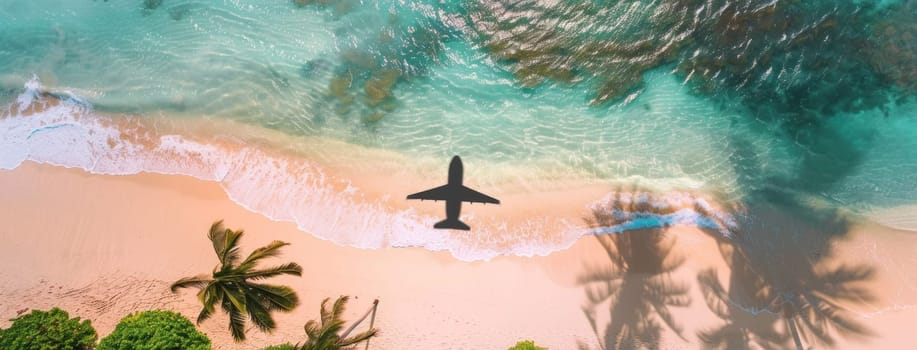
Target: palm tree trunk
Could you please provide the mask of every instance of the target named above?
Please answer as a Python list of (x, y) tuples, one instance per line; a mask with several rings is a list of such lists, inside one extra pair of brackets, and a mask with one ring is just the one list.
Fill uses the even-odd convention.
[[(378, 304), (379, 300), (375, 298), (373, 305), (373, 309), (372, 316), (371, 316), (369, 328), (372, 329), (374, 325), (374, 321)], [(365, 350), (369, 350), (369, 344), (371, 339), (367, 339), (366, 342)]]
[(373, 304), (362, 317), (354, 322), (338, 339), (346, 339), (350, 332), (352, 332), (354, 328), (362, 322), (367, 317), (372, 313), (374, 317), (375, 313), (375, 310), (379, 301), (376, 299)]
[(785, 317), (785, 322), (786, 320), (787, 325), (790, 330), (794, 340), (797, 350), (804, 350), (795, 322), (790, 318), (789, 317)]

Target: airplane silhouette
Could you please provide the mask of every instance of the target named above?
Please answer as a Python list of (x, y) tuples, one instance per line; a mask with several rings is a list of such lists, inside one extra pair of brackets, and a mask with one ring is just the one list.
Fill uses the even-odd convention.
[(409, 195), (407, 199), (433, 200), (435, 201), (442, 200), (446, 201), (446, 219), (435, 224), (433, 228), (442, 229), (470, 230), (469, 226), (459, 220), (462, 202), (479, 203), (487, 203), (500, 204), (499, 200), (466, 187), (462, 185), (463, 179), (463, 167), (462, 162), (459, 156), (454, 156), (450, 162), (448, 178), (448, 183), (442, 186)]

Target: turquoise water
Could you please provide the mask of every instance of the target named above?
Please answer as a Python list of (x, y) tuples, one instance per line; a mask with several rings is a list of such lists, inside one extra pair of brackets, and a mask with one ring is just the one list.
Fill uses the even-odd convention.
[[(152, 118), (225, 119), (279, 130), (295, 138), (316, 135), (414, 157), (447, 158), (457, 153), (470, 162), (532, 167), (534, 172), (587, 174), (589, 180), (689, 188), (739, 202), (774, 196), (808, 200), (865, 213), (884, 208), (917, 204), (917, 110), (909, 95), (915, 85), (915, 39), (914, 2), (840, 2), (836, 5), (816, 2), (764, 1), (733, 3), (724, 1), (560, 2), (330, 1), (299, 5), (292, 1), (163, 1), (151, 9), (142, 1), (13, 1), (0, 3), (0, 100), (13, 101), (35, 75), (45, 91), (86, 101), (96, 113)], [(507, 179), (479, 179), (478, 183), (499, 184)]]

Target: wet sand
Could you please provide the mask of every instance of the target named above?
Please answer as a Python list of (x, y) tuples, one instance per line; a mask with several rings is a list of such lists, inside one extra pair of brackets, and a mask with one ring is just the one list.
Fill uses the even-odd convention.
[[(293, 223), (273, 221), (244, 209), (229, 199), (219, 184), (183, 176), (148, 174), (124, 176), (91, 175), (81, 171), (27, 162), (13, 171), (0, 171), (0, 271), (0, 327), (6, 327), (20, 309), (62, 307), (73, 315), (91, 319), (102, 337), (110, 333), (119, 319), (133, 311), (159, 308), (179, 311), (193, 320), (200, 308), (192, 290), (171, 294), (167, 286), (178, 278), (210, 271), (217, 262), (205, 234), (211, 222), (223, 218), (228, 228), (244, 229), (243, 254), (276, 238), (291, 243), (276, 262), (296, 261), (304, 267), (303, 276), (278, 278), (272, 282), (291, 285), (299, 294), (302, 303), (293, 313), (276, 315), (280, 327), (271, 335), (250, 329), (245, 344), (233, 344), (226, 329), (227, 316), (220, 314), (199, 326), (219, 349), (259, 349), (268, 345), (303, 340), (302, 324), (317, 317), (321, 299), (345, 294), (355, 296), (346, 315), (354, 320), (377, 298), (381, 300), (376, 324), (383, 332), (371, 345), (376, 349), (504, 349), (525, 338), (552, 349), (575, 349), (579, 341), (596, 348), (598, 338), (604, 338), (611, 307), (607, 302), (596, 307), (597, 338), (581, 308), (588, 303), (584, 286), (576, 282), (579, 277), (612, 265), (595, 238), (581, 238), (571, 248), (542, 257), (498, 257), (489, 261), (459, 262), (447, 252), (434, 252), (418, 248), (359, 249), (337, 245), (298, 231)], [(917, 234), (861, 225), (844, 239), (832, 242), (841, 262), (869, 264), (878, 272), (867, 285), (877, 300), (848, 305), (857, 321), (868, 325), (874, 335), (847, 340), (835, 335), (837, 349), (901, 348), (910, 343), (910, 327), (917, 319), (917, 279), (914, 275), (917, 258)], [(674, 227), (664, 234), (675, 241), (671, 255), (686, 257), (669, 277), (688, 285), (689, 307), (670, 307), (673, 320), (682, 327), (683, 340), (663, 325), (661, 348), (701, 348), (695, 332), (722, 324), (709, 310), (695, 278), (699, 270), (715, 266), (722, 281), (730, 274), (713, 238), (691, 227)]]

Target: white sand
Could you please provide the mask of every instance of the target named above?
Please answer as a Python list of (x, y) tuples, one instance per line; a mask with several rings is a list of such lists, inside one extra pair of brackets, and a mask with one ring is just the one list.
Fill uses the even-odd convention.
[[(193, 319), (199, 310), (193, 290), (171, 295), (167, 286), (177, 278), (210, 271), (217, 262), (205, 234), (212, 220), (225, 219), (227, 227), (247, 230), (242, 245), (244, 253), (275, 239), (293, 243), (276, 262), (295, 261), (304, 266), (303, 278), (285, 277), (274, 281), (291, 285), (300, 294), (301, 304), (293, 313), (276, 316), (280, 327), (270, 336), (251, 329), (245, 344), (233, 344), (226, 329), (226, 318), (222, 314), (200, 325), (219, 349), (256, 349), (272, 344), (302, 341), (302, 324), (316, 317), (321, 299), (346, 294), (355, 296), (348, 312), (350, 320), (362, 313), (375, 297), (381, 299), (377, 324), (383, 334), (373, 341), (373, 349), (503, 349), (524, 338), (553, 349), (575, 349), (577, 340), (593, 345), (596, 340), (580, 308), (585, 303), (584, 290), (574, 282), (587, 266), (609, 263), (593, 238), (582, 239), (570, 249), (539, 258), (500, 257), (491, 261), (468, 263), (455, 260), (447, 253), (414, 248), (367, 250), (338, 246), (297, 230), (292, 223), (274, 222), (246, 210), (229, 200), (218, 184), (181, 176), (152, 175), (112, 176), (90, 175), (78, 170), (26, 163), (14, 171), (0, 171), (0, 277), (0, 326), (6, 327), (19, 309), (61, 307), (73, 315), (91, 319), (101, 336), (109, 333), (120, 318), (133, 311), (157, 308), (176, 310)], [(851, 306), (859, 319), (870, 326), (877, 336), (846, 343), (840, 338), (838, 348), (909, 348), (917, 315), (917, 235), (871, 227), (858, 229), (837, 247), (847, 262), (867, 262), (880, 272), (871, 285), (879, 300), (871, 304)], [(692, 306), (673, 310), (676, 321), (684, 327), (685, 341), (665, 332), (666, 348), (700, 348), (695, 331), (721, 322), (710, 314), (696, 285), (695, 272), (710, 265), (719, 267), (721, 280), (728, 274), (713, 240), (695, 229), (677, 228), (667, 232), (677, 236), (676, 252), (689, 258), (672, 278), (691, 283)], [(600, 331), (609, 317), (599, 314)]]

